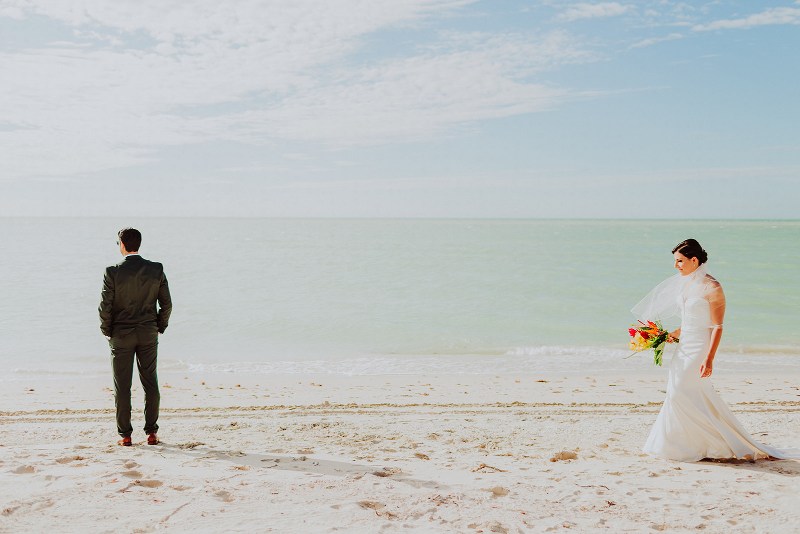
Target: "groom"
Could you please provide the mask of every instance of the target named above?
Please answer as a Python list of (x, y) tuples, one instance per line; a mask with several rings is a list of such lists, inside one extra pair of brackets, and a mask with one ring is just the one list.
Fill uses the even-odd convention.
[(138, 252), (142, 238), (141, 233), (132, 227), (119, 230), (117, 244), (124, 259), (121, 263), (106, 268), (104, 278), (99, 311), (102, 332), (110, 342), (114, 383), (117, 430), (122, 439), (117, 442), (122, 446), (132, 446), (131, 405), (131, 391), (134, 355), (145, 396), (145, 423), (144, 430), (148, 435), (147, 444), (154, 445), (159, 443), (157, 435), (160, 397), (157, 379), (157, 357), (158, 335), (167, 328), (172, 306), (167, 280), (164, 273), (162, 264), (143, 259)]

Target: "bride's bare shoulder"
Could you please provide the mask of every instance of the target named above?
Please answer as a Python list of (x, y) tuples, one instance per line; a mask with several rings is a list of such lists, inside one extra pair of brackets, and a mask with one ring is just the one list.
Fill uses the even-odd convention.
[(709, 292), (713, 292), (722, 291), (722, 286), (718, 280), (709, 274), (706, 274), (705, 280), (706, 286)]

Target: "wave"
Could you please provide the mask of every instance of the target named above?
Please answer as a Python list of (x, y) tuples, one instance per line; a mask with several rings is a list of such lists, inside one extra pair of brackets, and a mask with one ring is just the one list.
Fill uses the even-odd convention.
[(749, 346), (741, 345), (725, 346), (720, 349), (721, 353), (726, 354), (770, 355), (800, 356), (800, 345), (753, 345)]
[[(496, 351), (464, 354), (365, 354), (354, 356), (333, 356), (326, 353), (325, 357), (264, 359), (243, 357), (239, 360), (221, 361), (195, 361), (187, 359), (160, 358), (158, 370), (167, 373), (221, 373), (267, 375), (339, 375), (346, 376), (369, 375), (469, 375), (567, 373), (602, 373), (649, 372), (653, 370), (652, 355), (648, 352), (631, 355), (630, 351), (618, 347), (540, 345), (514, 347)], [(727, 369), (742, 371), (755, 366), (766, 366), (774, 370), (797, 372), (800, 368), (800, 348), (785, 346), (743, 346), (722, 348), (716, 360)], [(34, 376), (53, 378), (77, 378), (89, 375), (110, 376), (110, 367), (98, 363), (60, 361), (51, 365), (44, 365), (40, 361), (34, 368), (18, 366), (5, 374), (0, 381), (18, 381)], [(673, 349), (669, 347), (665, 355), (667, 360), (671, 357)]]
[(559, 372), (569, 373), (584, 372), (589, 368), (601, 366), (603, 370), (619, 370), (647, 368), (647, 361), (634, 359), (626, 360), (629, 352), (612, 349), (594, 349), (583, 347), (528, 347), (509, 351), (504, 354), (452, 354), (448, 355), (436, 354), (378, 355), (353, 358), (272, 361), (268, 362), (237, 362), (193, 363), (188, 365), (189, 372), (273, 374), (342, 375), (348, 376), (361, 375), (479, 375), (504, 374), (533, 374)]
[[(612, 355), (629, 354), (627, 348), (604, 346), (573, 346), (542, 345), (538, 346), (529, 346), (517, 347), (507, 350), (505, 354), (512, 355), (545, 356), (562, 355), (567, 356), (588, 356), (602, 354)], [(781, 355), (790, 356), (800, 356), (800, 345), (722, 345), (719, 350), (719, 354)]]

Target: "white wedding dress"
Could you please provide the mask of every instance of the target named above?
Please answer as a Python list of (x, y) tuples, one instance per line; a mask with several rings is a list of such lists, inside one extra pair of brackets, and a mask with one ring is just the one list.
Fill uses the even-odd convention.
[(679, 306), (681, 310), (681, 330), (678, 348), (670, 363), (666, 398), (643, 449), (646, 453), (667, 459), (691, 462), (706, 458), (723, 459), (754, 459), (772, 457), (782, 459), (800, 459), (800, 451), (785, 451), (773, 448), (753, 440), (714, 389), (709, 378), (701, 378), (700, 371), (711, 340), (712, 325), (709, 300), (701, 296), (679, 297)]

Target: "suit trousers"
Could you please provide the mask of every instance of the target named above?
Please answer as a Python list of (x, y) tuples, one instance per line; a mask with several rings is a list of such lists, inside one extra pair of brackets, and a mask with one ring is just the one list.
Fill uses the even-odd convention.
[(138, 367), (139, 377), (144, 391), (145, 403), (144, 414), (145, 420), (144, 431), (149, 434), (157, 432), (158, 428), (157, 422), (159, 414), (160, 396), (157, 375), (158, 328), (154, 325), (115, 329), (110, 341), (112, 366), (113, 370), (117, 429), (120, 436), (127, 437), (132, 434), (131, 417), (131, 392), (134, 358)]

